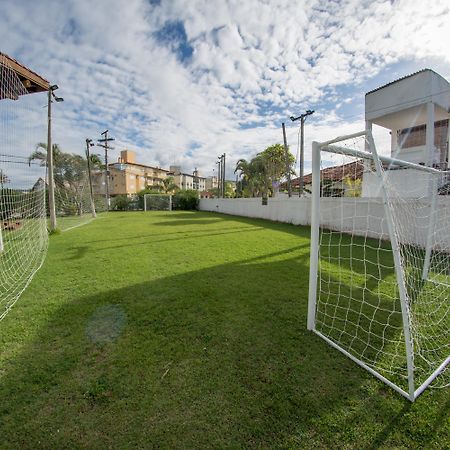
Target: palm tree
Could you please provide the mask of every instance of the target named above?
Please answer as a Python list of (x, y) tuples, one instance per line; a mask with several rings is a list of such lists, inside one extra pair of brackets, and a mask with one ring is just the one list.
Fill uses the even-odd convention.
[(91, 169), (104, 169), (104, 164), (99, 155), (97, 154), (90, 154), (90, 163)]
[[(82, 214), (82, 200), (81, 200), (87, 169), (87, 162), (85, 158), (79, 155), (75, 154), (66, 153), (61, 150), (58, 144), (52, 144), (53, 153), (54, 169), (54, 184), (57, 188), (59, 192), (58, 198), (60, 205), (58, 206), (62, 209), (64, 204), (69, 204), (73, 201), (79, 214)], [(38, 143), (35, 150), (28, 159), (29, 163), (34, 160), (40, 161), (41, 166), (47, 166), (47, 145), (44, 143)]]
[[(41, 142), (36, 144), (35, 151), (29, 156), (28, 161), (29, 163), (35, 160), (39, 161), (41, 166), (46, 167), (47, 165), (47, 144)], [(57, 162), (61, 159), (62, 152), (58, 144), (52, 144), (53, 154), (53, 158), (55, 167), (57, 166)]]
[(244, 159), (238, 159), (234, 173), (240, 172), (241, 182), (241, 189), (242, 193), (246, 187), (250, 191), (250, 195), (254, 197), (254, 193), (252, 187), (253, 169), (248, 161)]
[(258, 155), (248, 162), (247, 160), (243, 159), (238, 160), (235, 171), (235, 173), (240, 170), (240, 174), (243, 179), (243, 186), (247, 188), (252, 197), (262, 196), (266, 196), (269, 190), (268, 183), (268, 178), (266, 174), (266, 166), (263, 158), (259, 155)]
[(175, 192), (178, 188), (178, 187), (174, 182), (174, 178), (172, 177), (168, 177), (162, 180), (162, 186), (163, 192), (166, 194), (170, 194)]

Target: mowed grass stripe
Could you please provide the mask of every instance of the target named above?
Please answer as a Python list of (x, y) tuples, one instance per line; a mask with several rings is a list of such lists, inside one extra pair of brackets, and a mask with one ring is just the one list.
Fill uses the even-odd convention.
[(52, 237), (47, 261), (19, 302), (0, 325), (0, 426), (4, 448), (366, 448), (374, 447), (437, 448), (448, 441), (449, 403), (445, 390), (428, 391), (413, 406), (305, 329), (309, 263), (309, 228), (200, 212), (110, 213), (85, 226)]

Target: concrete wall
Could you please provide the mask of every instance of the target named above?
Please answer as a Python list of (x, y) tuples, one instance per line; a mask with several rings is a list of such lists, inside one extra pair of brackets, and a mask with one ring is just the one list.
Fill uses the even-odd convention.
[[(358, 235), (384, 239), (389, 239), (387, 223), (382, 202), (380, 198), (321, 198), (321, 226), (330, 229), (350, 231)], [(282, 196), (276, 198), (268, 198), (268, 205), (262, 205), (262, 198), (224, 199), (201, 199), (199, 207), (201, 211), (210, 211), (233, 215), (270, 220), (307, 226), (311, 224), (311, 198), (286, 197)], [(429, 228), (429, 205), (414, 200), (412, 203), (402, 202), (394, 206), (396, 224), (406, 242), (424, 247), (426, 242)], [(450, 251), (450, 198), (440, 196), (437, 203), (437, 232), (435, 236), (435, 243), (440, 248)]]
[(211, 199), (200, 199), (200, 210), (209, 211), (213, 211), (228, 214), (256, 218), (260, 218), (299, 225), (310, 225), (311, 209), (311, 198), (286, 197), (280, 196), (279, 198), (268, 198), (268, 204), (264, 206), (261, 198), (250, 198), (228, 199), (217, 198)]

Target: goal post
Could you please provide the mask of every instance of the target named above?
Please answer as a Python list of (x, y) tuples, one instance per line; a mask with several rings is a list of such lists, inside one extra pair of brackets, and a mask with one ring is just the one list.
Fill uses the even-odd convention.
[(413, 401), (429, 386), (441, 387), (449, 384), (447, 367), (450, 360), (448, 344), (450, 323), (449, 307), (450, 283), (450, 195), (440, 195), (440, 190), (450, 182), (450, 173), (379, 154), (370, 131), (363, 131), (321, 143), (312, 142), (312, 195), (310, 272), (307, 328), (404, 396)]
[(166, 210), (171, 211), (172, 209), (172, 194), (144, 194), (144, 211)]

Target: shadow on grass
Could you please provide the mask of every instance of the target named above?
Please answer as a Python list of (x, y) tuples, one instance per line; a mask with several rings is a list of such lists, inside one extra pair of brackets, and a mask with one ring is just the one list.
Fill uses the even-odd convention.
[[(127, 239), (114, 238), (114, 242), (121, 240), (124, 240), (128, 243), (121, 245), (114, 245), (95, 248), (87, 250), (92, 253), (136, 246), (140, 247), (141, 245), (155, 244), (172, 241), (185, 241), (188, 239), (198, 239), (223, 235), (239, 234), (245, 232), (263, 231), (265, 228), (252, 228), (246, 227), (244, 228), (235, 228), (231, 231), (226, 229), (219, 229), (214, 232), (208, 232), (210, 229), (184, 231), (180, 232), (156, 234), (151, 234), (131, 237)], [(86, 246), (75, 246), (68, 249), (76, 254), (69, 259), (77, 259), (78, 255), (86, 253)], [(111, 239), (109, 240), (97, 240), (88, 243), (113, 242)], [(159, 239), (155, 239), (155, 236), (168, 236), (170, 237)]]
[[(55, 310), (27, 348), (2, 368), (0, 419), (4, 447), (95, 448), (227, 448), (334, 447), (346, 444), (350, 448), (381, 446), (400, 433), (411, 433), (414, 441), (414, 423), (410, 430), (401, 419), (410, 409), (406, 402), (314, 335), (305, 330), (307, 290), (298, 283), (297, 271), (307, 269), (307, 255), (291, 257), (275, 262), (263, 262), (267, 258), (291, 253), (291, 248), (271, 255), (182, 274), (75, 299)], [(427, 448), (436, 436), (421, 430), (419, 444)], [(444, 419), (436, 415), (436, 423)]]

